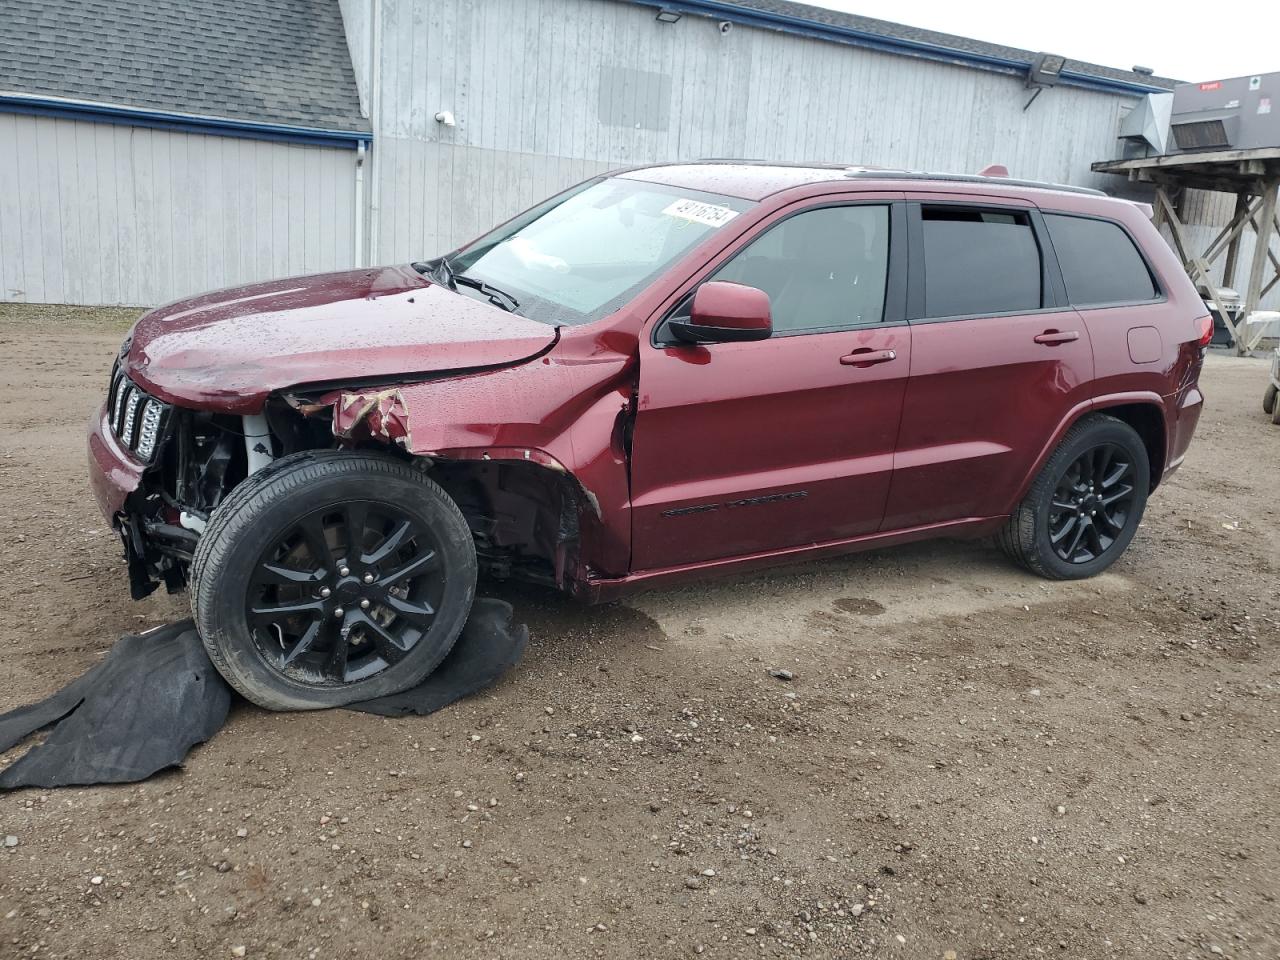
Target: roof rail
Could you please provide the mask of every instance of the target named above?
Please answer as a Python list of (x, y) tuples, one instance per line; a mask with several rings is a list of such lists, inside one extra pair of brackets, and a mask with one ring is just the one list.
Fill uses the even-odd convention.
[(725, 164), (842, 171), (844, 176), (850, 178), (940, 181), (951, 181), (992, 184), (1049, 190), (1107, 197), (1108, 193), (1099, 189), (1051, 182), (1012, 178), (1000, 175), (962, 174), (908, 170), (821, 161), (815, 162), (793, 161), (777, 161), (758, 159), (712, 157), (674, 163), (711, 164)]
[(1050, 190), (1098, 196), (1108, 196), (1104, 191), (1093, 188), (1049, 182), (976, 174), (957, 174), (868, 168), (864, 167), (850, 167), (845, 169), (844, 176), (850, 178), (939, 181), (981, 183)]

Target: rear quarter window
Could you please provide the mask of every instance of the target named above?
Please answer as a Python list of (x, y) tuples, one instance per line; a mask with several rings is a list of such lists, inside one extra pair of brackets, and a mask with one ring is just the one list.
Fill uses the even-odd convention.
[(1044, 218), (1061, 270), (1069, 300), (1073, 306), (1084, 306), (1154, 300), (1158, 292), (1148, 267), (1129, 235), (1117, 224), (1110, 221), (1060, 214), (1046, 214)]

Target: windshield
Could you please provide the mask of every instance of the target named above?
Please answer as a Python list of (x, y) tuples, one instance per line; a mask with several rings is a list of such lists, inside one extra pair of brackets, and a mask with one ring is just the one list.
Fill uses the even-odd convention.
[(493, 299), (494, 294), (517, 304), (513, 312), (551, 324), (581, 324), (601, 318), (624, 304), (689, 249), (751, 206), (750, 201), (617, 177), (585, 184), (573, 192), (557, 196), (477, 240), (447, 261), (454, 276), (475, 281), (456, 285), (460, 292)]

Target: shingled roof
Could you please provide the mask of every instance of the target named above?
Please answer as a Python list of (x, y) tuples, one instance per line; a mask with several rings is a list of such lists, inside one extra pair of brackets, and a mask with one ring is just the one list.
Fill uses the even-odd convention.
[[(796, 29), (806, 24), (866, 35), (870, 39), (880, 38), (890, 44), (895, 44), (912, 45), (936, 48), (936, 59), (945, 59), (948, 51), (973, 58), (1007, 62), (1013, 65), (1030, 65), (1038, 52), (1011, 47), (786, 0), (713, 0), (706, 2), (671, 0), (631, 0), (648, 6), (682, 8), (712, 16), (719, 14), (732, 21), (734, 8), (748, 15), (753, 12), (794, 22), (789, 25)], [(1067, 58), (1063, 72), (1098, 81), (1156, 89), (1172, 89), (1177, 81)], [(778, 29), (787, 29), (782, 24), (772, 24)], [(761, 22), (753, 25), (768, 27), (769, 23)]]
[(363, 118), (337, 0), (2, 0), (0, 19), (0, 92), (60, 98), (160, 111), (336, 131), (368, 131), (368, 121)]

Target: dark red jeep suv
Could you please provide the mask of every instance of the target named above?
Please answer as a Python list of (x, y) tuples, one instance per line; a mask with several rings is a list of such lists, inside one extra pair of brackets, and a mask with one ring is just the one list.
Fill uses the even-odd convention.
[(215, 664), (247, 698), (273, 708), (313, 708), (372, 698), (416, 684), (445, 657), (466, 620), (479, 573), (545, 582), (593, 603), (657, 584), (938, 536), (995, 536), (1014, 561), (1047, 578), (1090, 577), (1113, 563), (1133, 538), (1150, 491), (1182, 461), (1203, 404), (1197, 381), (1212, 323), (1194, 288), (1140, 206), (1091, 191), (987, 177), (954, 177), (852, 168), (714, 162), (650, 167), (593, 179), (546, 201), (455, 252), (432, 261), (254, 284), (169, 304), (142, 316), (124, 343), (89, 439), (95, 495), (124, 540), (134, 594), (189, 585), (195, 619)]

